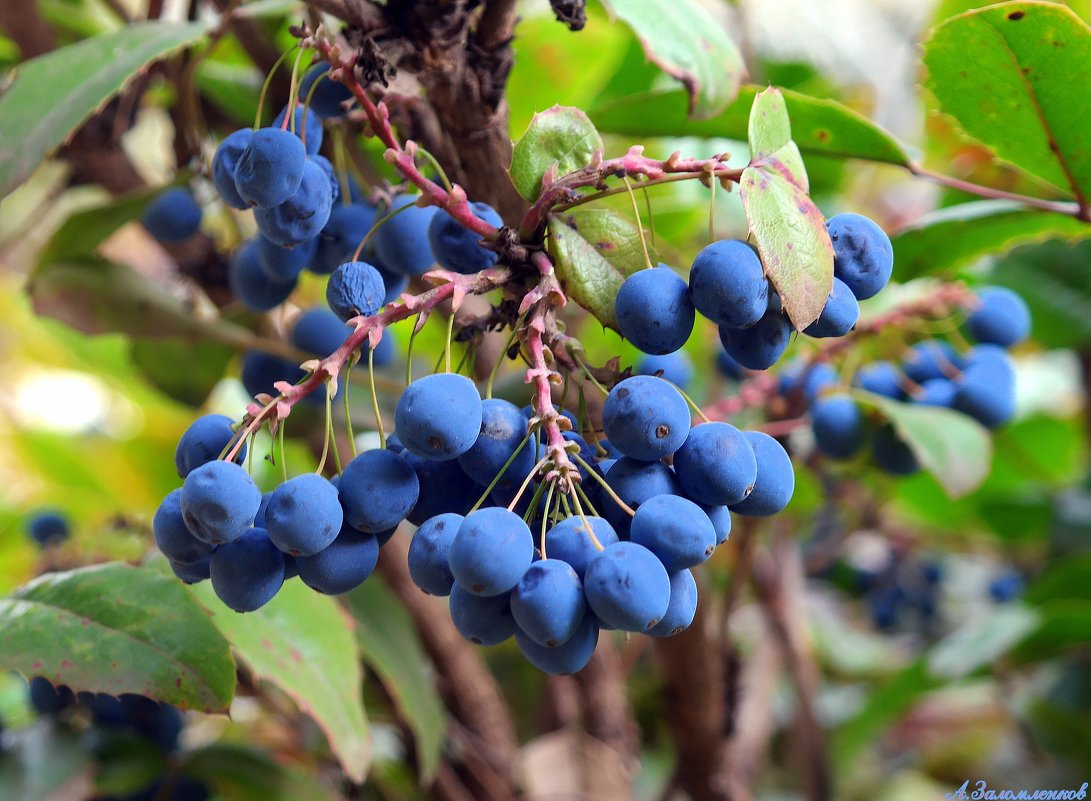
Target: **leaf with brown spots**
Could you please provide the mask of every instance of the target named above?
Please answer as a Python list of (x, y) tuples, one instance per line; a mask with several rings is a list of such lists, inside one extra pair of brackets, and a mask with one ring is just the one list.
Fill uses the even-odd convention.
[(0, 670), (16, 670), (28, 677), (43, 676), (55, 684), (65, 684), (77, 692), (86, 691), (119, 695), (123, 693), (140, 694), (184, 708), (213, 712), (225, 712), (235, 692), (235, 668), (225, 639), (178, 580), (154, 570), (114, 563), (44, 575), (0, 601)]
[[(594, 315), (604, 326), (617, 329), (614, 302), (621, 285), (627, 276), (646, 267), (640, 229), (628, 219), (610, 210), (595, 209), (574, 211), (550, 217), (548, 225), (549, 236), (548, 247), (559, 277), (570, 297)], [(649, 260), (654, 267), (658, 257), (649, 245)]]

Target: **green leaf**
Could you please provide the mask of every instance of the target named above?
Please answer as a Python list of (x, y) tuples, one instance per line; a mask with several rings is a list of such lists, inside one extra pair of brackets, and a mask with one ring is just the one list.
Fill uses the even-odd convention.
[(1069, 215), (1028, 208), (1012, 201), (984, 200), (955, 205), (923, 216), (910, 227), (900, 231), (892, 238), (898, 279), (903, 281), (920, 275), (946, 272), (968, 265), (983, 257), (1008, 251), (1020, 245), (1058, 238), (1070, 241), (1091, 238), (1091, 226)]
[(990, 611), (986, 614), (967, 621), (951, 632), (931, 648), (927, 656), (927, 663), (930, 673), (937, 678), (946, 681), (961, 679), (997, 660), (1038, 627), (1040, 617), (1034, 610), (1021, 604), (1013, 603)]
[(79, 691), (140, 694), (181, 707), (218, 712), (226, 710), (235, 690), (235, 668), (226, 642), (178, 580), (153, 570), (113, 563), (42, 576), (0, 602), (0, 669), (16, 670), (27, 676), (41, 675)]
[(394, 700), (416, 739), (422, 781), (429, 782), (438, 768), (447, 724), (447, 714), (436, 687), (434, 674), (410, 616), (398, 599), (379, 581), (368, 581), (344, 597), (357, 622), (357, 636), (364, 659), (375, 671)]
[(769, 88), (755, 97), (748, 123), (748, 138), (751, 154), (751, 166), (760, 167), (764, 166), (780, 173), (785, 178), (797, 186), (805, 193), (809, 191), (809, 182), (800, 151), (792, 139), (790, 123), (783, 95), (776, 88)]
[(591, 164), (595, 153), (603, 150), (603, 144), (597, 130), (583, 111), (572, 107), (554, 106), (535, 115), (523, 136), (514, 145), (510, 174), (515, 187), (524, 198), (533, 201), (540, 195), (544, 184)]
[(77, 260), (95, 253), (96, 249), (117, 230), (127, 223), (139, 218), (147, 204), (163, 191), (165, 187), (147, 187), (107, 201), (69, 216), (53, 235), (43, 251), (39, 260), (41, 264), (63, 261)]
[(745, 74), (745, 68), (741, 55), (719, 21), (708, 13), (697, 0), (672, 0), (668, 3), (657, 0), (604, 0), (604, 4), (610, 13), (630, 26), (640, 41), (648, 58), (667, 73), (683, 83), (688, 95), (689, 114), (705, 119), (717, 114), (736, 97)]
[[(605, 326), (617, 330), (614, 302), (621, 285), (627, 276), (646, 267), (639, 228), (626, 218), (610, 210), (595, 209), (574, 211), (550, 217), (548, 223), (549, 239), (548, 246), (560, 279), (570, 297), (590, 312)], [(657, 264), (657, 257), (649, 245), (649, 259), (653, 266)]]
[[(588, 113), (602, 132), (639, 137), (656, 136), (668, 137), (695, 136), (744, 140), (748, 138), (749, 111), (761, 88), (747, 85), (724, 111), (707, 119), (692, 119), (687, 116), (685, 92), (653, 90), (593, 107)], [(890, 134), (858, 113), (836, 101), (816, 98), (795, 91), (780, 89), (791, 121), (792, 137), (802, 153), (840, 158), (852, 158), (904, 166), (911, 160), (902, 145)]]
[(220, 742), (186, 754), (178, 768), (181, 774), (204, 782), (215, 790), (216, 798), (225, 801), (334, 801), (341, 797), (304, 771), (290, 767), (266, 753), (246, 746)]
[(1074, 554), (1052, 564), (1047, 571), (1034, 582), (1025, 594), (1024, 599), (1030, 603), (1040, 603), (1060, 599), (1075, 599), (1091, 602), (1091, 554)]
[[(994, 151), (999, 158), (1085, 201), (1091, 192), (1091, 150), (1086, 145), (1085, 133), (1091, 126), (1091, 96), (1086, 89), (1091, 83), (1091, 29), (1069, 9), (1052, 2), (1008, 2), (956, 16), (936, 27), (924, 45), (923, 62), (929, 73), (925, 84), (936, 98), (942, 111), (953, 117), (967, 134)], [(972, 65), (967, 60), (967, 53), (973, 53)]]
[(853, 392), (859, 399), (880, 409), (883, 415), (894, 427), (899, 437), (907, 444), (922, 467), (932, 473), (951, 498), (963, 496), (977, 488), (989, 473), (992, 451), (992, 442), (988, 431), (974, 420), (952, 409), (903, 403), (864, 392)]
[(1084, 599), (1059, 599), (1044, 603), (1036, 609), (1040, 623), (1021, 640), (1011, 654), (1013, 662), (1023, 664), (1051, 659), (1074, 649), (1083, 649), (1091, 639), (1091, 601)]
[(131, 342), (132, 358), (149, 382), (170, 397), (194, 407), (202, 405), (215, 385), (224, 375), (228, 365), (235, 353), (233, 348), (221, 344), (178, 337), (152, 339), (138, 337)]
[(90, 794), (92, 785), (90, 761), (76, 734), (48, 719), (40, 719), (31, 726), (3, 732), (5, 748), (0, 752), (0, 801), (53, 801), (64, 798), (84, 798)]
[(821, 213), (800, 186), (787, 178), (790, 168), (772, 157), (768, 157), (763, 167), (747, 167), (738, 185), (747, 220), (754, 237), (766, 273), (779, 293), (784, 308), (796, 328), (801, 330), (818, 318), (832, 287), (833, 273), (833, 248)]
[(0, 196), (5, 195), (26, 179), (45, 156), (63, 143), (70, 134), (112, 97), (147, 64), (195, 41), (204, 35), (212, 24), (210, 20), (199, 22), (139, 22), (118, 31), (81, 41), (31, 60), (17, 68), (13, 84), (0, 98)]
[(371, 756), (368, 728), (362, 702), (360, 656), (351, 621), (333, 598), (316, 593), (298, 581), (288, 581), (271, 602), (254, 613), (238, 614), (227, 608), (217, 597), (208, 583), (192, 586), (193, 593), (212, 615), (212, 620), (256, 677), (273, 683), (295, 700), (302, 711), (312, 717), (324, 732), (348, 776), (358, 783), (365, 779)]

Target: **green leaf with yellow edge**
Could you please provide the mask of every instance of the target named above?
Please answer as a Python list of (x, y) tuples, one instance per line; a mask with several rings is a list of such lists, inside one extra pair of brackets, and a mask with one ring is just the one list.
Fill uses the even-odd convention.
[(701, 118), (713, 117), (735, 98), (745, 74), (745, 67), (741, 54), (718, 19), (709, 14), (697, 0), (603, 0), (607, 10), (632, 28), (649, 59), (671, 76), (682, 82), (686, 89), (689, 115)]
[(302, 711), (311, 717), (325, 733), (346, 774), (358, 784), (364, 780), (372, 758), (367, 721), (362, 703), (360, 655), (351, 620), (333, 598), (314, 592), (299, 581), (287, 581), (275, 598), (256, 612), (237, 614), (222, 603), (207, 582), (191, 587), (193, 594), (211, 614), (212, 621), (256, 678), (273, 683), (294, 700)]
[[(705, 119), (693, 119), (687, 115), (686, 93), (677, 90), (667, 91), (654, 89), (593, 107), (589, 111), (590, 117), (602, 132), (638, 137), (654, 136), (667, 137), (694, 136), (748, 140), (749, 110), (762, 88), (748, 85), (743, 87), (734, 102), (716, 116)], [(803, 154), (858, 159), (905, 166), (910, 160), (902, 145), (889, 133), (857, 112), (836, 101), (817, 98), (787, 89), (780, 89), (791, 124), (792, 138)]]
[(853, 393), (860, 401), (876, 407), (893, 426), (899, 436), (910, 449), (922, 467), (932, 473), (950, 497), (955, 498), (968, 494), (982, 483), (990, 472), (992, 452), (992, 441), (989, 432), (979, 423), (966, 415), (949, 408), (903, 403), (865, 392), (858, 391)]
[(603, 143), (594, 125), (582, 110), (570, 107), (554, 106), (535, 115), (523, 136), (514, 144), (510, 176), (518, 192), (528, 200), (533, 201), (541, 194), (543, 184), (589, 165), (595, 153), (603, 150)]
[(589, 311), (606, 327), (618, 330), (614, 304), (618, 291), (627, 276), (658, 262), (653, 249), (648, 245), (648, 261), (645, 260), (640, 229), (631, 221), (611, 210), (595, 209), (572, 211), (550, 217), (548, 223), (549, 240), (547, 245), (560, 279), (569, 297)]
[(0, 601), (0, 669), (18, 671), (29, 677), (40, 675), (74, 690), (111, 694), (136, 693), (184, 708), (213, 712), (226, 711), (235, 691), (235, 668), (225, 639), (179, 581), (154, 570), (112, 563), (41, 576)]
[(380, 581), (368, 581), (345, 596), (346, 605), (355, 618), (357, 636), (364, 660), (373, 668), (390, 694), (415, 737), (422, 781), (429, 782), (439, 766), (447, 724), (447, 714), (436, 687), (436, 678), (410, 615), (398, 599)]
[(1085, 202), (1091, 197), (1091, 149), (1086, 146), (1086, 131), (1091, 128), (1091, 28), (1069, 9), (1055, 3), (1024, 1), (1003, 3), (957, 15), (936, 27), (923, 45), (922, 60), (929, 74), (924, 84), (936, 98), (942, 111), (954, 118), (965, 133), (993, 151), (1001, 159)]
[(1029, 208), (1013, 201), (983, 200), (956, 205), (925, 215), (910, 227), (900, 230), (892, 239), (898, 278), (902, 280), (922, 275), (948, 272), (966, 266), (985, 256), (1003, 253), (1021, 245), (1053, 239), (1072, 241), (1091, 238), (1091, 225), (1065, 214)]
[(16, 68), (12, 85), (0, 98), (0, 197), (27, 179), (42, 159), (66, 140), (71, 133), (123, 88), (125, 84), (149, 63), (196, 41), (206, 34), (212, 23), (212, 19), (198, 22), (138, 22), (117, 31), (83, 40), (30, 60)]

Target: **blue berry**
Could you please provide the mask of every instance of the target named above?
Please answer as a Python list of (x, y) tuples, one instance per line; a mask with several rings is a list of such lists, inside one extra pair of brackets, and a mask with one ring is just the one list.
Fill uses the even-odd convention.
[(730, 505), (742, 501), (749, 493), (755, 482), (758, 468), (754, 451), (745, 434), (730, 424), (722, 422), (710, 422), (695, 426), (684, 444), (675, 455), (674, 466), (678, 480), (687, 497), (698, 503), (709, 505)]
[(449, 551), (449, 564), (457, 584), (474, 595), (492, 596), (507, 592), (515, 587), (534, 558), (534, 543), (529, 529), (518, 515), (503, 508), (481, 508), (469, 514), (461, 524)]
[(1012, 570), (1001, 575), (992, 580), (989, 585), (989, 595), (992, 600), (999, 603), (1007, 602), (1015, 599), (1023, 592), (1024, 586), (1023, 578), (1019, 573)]
[(896, 366), (889, 362), (879, 361), (862, 367), (856, 374), (854, 383), (861, 388), (875, 394), (897, 400), (903, 397), (901, 386), (901, 374)]
[(428, 519), (421, 524), (413, 535), (408, 552), (408, 567), (410, 575), (415, 584), (428, 594), (439, 596), (448, 596), (455, 582), (449, 566), (449, 552), (457, 531), (464, 519), (463, 515), (451, 513), (444, 513)]
[(653, 628), (668, 610), (670, 592), (670, 581), (667, 572), (657, 557), (645, 547), (631, 542), (618, 542), (608, 546), (591, 560), (585, 573), (584, 584), (587, 601), (594, 614), (607, 625), (624, 631), (645, 632)]
[(744, 329), (735, 329), (723, 326), (719, 328), (720, 340), (726, 352), (738, 363), (747, 369), (756, 370), (765, 370), (777, 362), (787, 348), (793, 329), (785, 314), (777, 312), (768, 312), (751, 327)]
[(282, 304), (291, 294), (297, 283), (295, 278), (279, 281), (271, 280), (263, 268), (259, 243), (255, 238), (243, 242), (236, 251), (229, 266), (228, 281), (233, 294), (249, 309), (256, 312), (268, 311)]
[(902, 368), (906, 376), (916, 383), (923, 383), (931, 379), (950, 377), (962, 367), (961, 361), (951, 344), (937, 340), (927, 340), (916, 344), (909, 351), (903, 361)]
[(686, 282), (663, 264), (657, 268), (641, 270), (629, 276), (622, 284), (615, 299), (615, 311), (620, 333), (644, 353), (656, 355), (674, 353), (685, 344), (693, 330), (695, 313)]
[(630, 528), (630, 540), (647, 548), (662, 562), (669, 574), (701, 563), (711, 556), (716, 546), (716, 531), (705, 512), (696, 504), (684, 498), (673, 495), (660, 495), (648, 499), (637, 509)]
[(885, 472), (896, 475), (909, 475), (915, 473), (919, 470), (919, 464), (911, 449), (897, 434), (893, 427), (888, 424), (880, 428), (876, 433), (872, 446), (874, 459), (877, 466)]
[[(265, 514), (272, 496), (272, 492), (264, 492), (258, 510), (255, 516), (253, 527), (262, 528), (266, 528), (265, 523)], [(333, 478), (340, 478), (336, 476)]]
[[(464, 274), (471, 274), (492, 266), (497, 262), (498, 254), (480, 245), (482, 237), (464, 226), (444, 210), (439, 210), (431, 216), (427, 231), (428, 242), (435, 261), (445, 269)], [(473, 202), (471, 207), (476, 216), (498, 228), (504, 225), (498, 213), (485, 202)]]
[(302, 178), (295, 193), (278, 205), (256, 209), (254, 215), (258, 228), (265, 237), (283, 247), (294, 247), (318, 236), (327, 223), (332, 209), (332, 199), (329, 179), (323, 169), (311, 159), (307, 159), (302, 169)]
[(211, 563), (211, 553), (198, 562), (190, 564), (177, 563), (168, 561), (170, 567), (175, 576), (185, 584), (196, 584), (210, 579)]
[(27, 525), (29, 535), (38, 544), (42, 546), (57, 544), (68, 538), (70, 534), (68, 519), (60, 512), (48, 510), (43, 510), (34, 514), (30, 519)]
[(311, 268), (317, 274), (330, 274), (340, 265), (351, 260), (360, 245), (374, 224), (376, 216), (375, 208), (368, 204), (356, 203), (348, 205), (337, 203), (331, 210), (329, 219), (317, 240), (317, 250)]
[(814, 338), (828, 338), (845, 336), (855, 328), (859, 318), (859, 307), (857, 299), (848, 285), (834, 277), (831, 290), (818, 319), (804, 329), (803, 333)]
[(867, 432), (866, 421), (855, 401), (847, 395), (828, 395), (817, 401), (811, 409), (811, 420), (816, 446), (821, 453), (830, 458), (837, 459), (848, 459), (855, 455), (863, 446)]
[(589, 524), (595, 537), (603, 548), (620, 540), (612, 527), (605, 519), (588, 515), (581, 517), (577, 515), (558, 521), (546, 533), (546, 553), (552, 559), (557, 559), (569, 564), (582, 581), (588, 563), (599, 551), (584, 526), (584, 519)]
[(347, 523), (360, 531), (375, 533), (395, 528), (412, 511), (418, 500), (419, 492), (419, 481), (411, 465), (402, 457), (386, 450), (374, 449), (358, 455), (344, 468), (339, 485), (339, 496)]
[(742, 380), (745, 376), (745, 368), (729, 354), (725, 351), (721, 349), (716, 356), (716, 366), (723, 377), (733, 380)]
[(48, 679), (39, 676), (31, 679), (29, 683), (29, 692), (31, 704), (40, 715), (56, 715), (75, 703), (75, 698), (71, 690), (67, 686), (61, 685), (55, 687)]
[(339, 205), (344, 205), (338, 203), (341, 197), (341, 189), (340, 180), (331, 162), (323, 156), (319, 155), (310, 155), (309, 160), (318, 165), (322, 170), (326, 177), (330, 189), (331, 203), (331, 213)]
[[(226, 447), (235, 437), (232, 419), (223, 414), (208, 414), (197, 418), (187, 429), (179, 440), (175, 453), (175, 465), (179, 476), (184, 479), (194, 468), (213, 460), (218, 459)], [(246, 445), (243, 444), (235, 461), (242, 463), (246, 453)]]
[(455, 373), (438, 373), (418, 379), (405, 389), (397, 404), (395, 412), (395, 431), (408, 450), (424, 458), (439, 461), (454, 459), (468, 451), (477, 439), (482, 420), (482, 403), (477, 388), (470, 379)]
[(238, 195), (250, 205), (265, 208), (275, 207), (289, 200), (299, 189), (303, 180), (307, 154), (301, 141), (290, 132), (274, 128), (262, 128), (252, 133), (246, 146), (235, 164), (235, 185)]
[[(306, 153), (313, 156), (320, 151), (324, 133), (322, 128), (321, 117), (306, 109), (302, 103), (297, 103), (294, 112), (294, 120), (289, 123), (288, 131), (292, 131), (294, 126), (294, 135), (304, 141)], [(285, 121), (288, 109), (284, 106), (273, 121), (271, 127), (275, 129), (280, 129)]]
[(380, 546), (376, 535), (362, 533), (345, 524), (330, 546), (313, 555), (296, 557), (295, 561), (300, 578), (308, 587), (327, 595), (339, 595), (350, 591), (364, 582), (373, 572), (376, 567)]
[(311, 112), (325, 118), (336, 118), (345, 116), (345, 107), (341, 104), (353, 98), (352, 92), (343, 84), (328, 77), (329, 67), (325, 62), (313, 66), (305, 73), (300, 82), (298, 96), (306, 103), (308, 99)]
[(152, 524), (154, 537), (158, 548), (172, 563), (191, 565), (206, 559), (213, 552), (213, 546), (196, 538), (186, 525), (181, 510), (181, 500), (182, 490), (178, 488), (167, 494), (155, 513)]
[(332, 311), (346, 322), (354, 317), (374, 315), (382, 306), (385, 290), (382, 277), (372, 265), (361, 261), (353, 261), (340, 265), (331, 275), (326, 288), (326, 300)]
[(277, 395), (277, 391), (274, 386), (275, 382), (284, 381), (290, 384), (295, 384), (306, 375), (293, 361), (260, 351), (248, 351), (244, 354), (241, 371), (241, 381), (248, 394), (255, 398), (261, 394)]
[(748, 516), (770, 516), (778, 513), (789, 503), (794, 491), (794, 471), (791, 460), (784, 448), (778, 441), (764, 432), (748, 431), (743, 434), (754, 450), (757, 466), (757, 475), (753, 491), (741, 501), (730, 505), (731, 511)]
[(376, 252), (384, 267), (394, 273), (409, 276), (419, 275), (431, 268), (435, 260), (428, 241), (427, 232), (432, 218), (437, 212), (435, 207), (416, 207), (417, 195), (397, 195), (391, 202), (391, 212), (401, 211), (389, 219), (379, 228), (374, 237)]
[(670, 574), (670, 600), (667, 610), (660, 621), (647, 633), (653, 636), (660, 637), (674, 636), (690, 626), (695, 616), (698, 603), (698, 588), (692, 572), (688, 570), (681, 570)]
[(715, 533), (717, 546), (727, 541), (730, 535), (731, 529), (731, 516), (729, 508), (725, 505), (711, 506), (703, 505), (699, 505), (708, 517), (713, 526)]
[(978, 291), (979, 304), (967, 319), (967, 327), (970, 334), (977, 342), (1009, 347), (1017, 344), (1029, 337), (1031, 325), (1030, 313), (1023, 299), (1013, 291), (1002, 287), (987, 287)]
[(578, 672), (589, 663), (597, 646), (599, 634), (599, 627), (592, 615), (586, 615), (572, 636), (562, 644), (553, 647), (540, 645), (521, 629), (515, 632), (516, 641), (521, 652), (528, 661), (544, 673), (555, 675), (566, 675)]
[(250, 208), (250, 203), (240, 195), (236, 187), (236, 170), (238, 162), (249, 145), (254, 131), (250, 128), (244, 128), (233, 132), (221, 142), (212, 160), (211, 173), (213, 182), (224, 203), (230, 207), (241, 210)]
[(283, 284), (297, 279), (301, 272), (311, 264), (315, 257), (317, 246), (317, 240), (313, 239), (292, 248), (284, 248), (259, 234), (257, 238), (260, 265), (266, 277), (277, 284)]
[(418, 502), (406, 518), (412, 523), (418, 525), (437, 515), (452, 512), (465, 515), (482, 493), (482, 488), (453, 460), (441, 462), (425, 459), (405, 450), (401, 456), (412, 466), (418, 478), (420, 489)]
[(146, 207), (141, 218), (142, 225), (157, 241), (168, 244), (182, 242), (198, 232), (202, 217), (202, 210), (197, 204), (191, 192), (187, 189), (176, 187), (167, 190), (154, 198)]
[(823, 392), (838, 385), (838, 375), (835, 369), (825, 362), (811, 362), (807, 363), (796, 363), (782, 373), (779, 380), (779, 391), (786, 396), (799, 392), (809, 405), (813, 404)]
[(690, 418), (688, 404), (672, 385), (658, 378), (647, 376), (634, 376), (619, 383), (610, 392), (604, 404), (602, 415), (604, 431), (610, 442), (628, 457), (648, 461), (658, 460), (675, 452), (685, 440), (690, 428)]
[(555, 647), (565, 642), (574, 635), (586, 612), (586, 604), (580, 578), (569, 564), (556, 558), (546, 558), (531, 564), (512, 592), (510, 600), (512, 614), (521, 631), (537, 644), (548, 647)]
[(893, 251), (889, 238), (875, 222), (859, 214), (843, 213), (828, 219), (827, 225), (834, 251), (834, 275), (846, 284), (858, 300), (863, 300), (874, 296), (884, 288), (891, 278), (893, 266)]
[(408, 287), (409, 281), (409, 276), (394, 273), (384, 268), (373, 255), (372, 257), (373, 261), (383, 278), (386, 289), (386, 293), (384, 297), (384, 305), (399, 299)]
[(322, 358), (328, 356), (338, 349), (351, 332), (343, 320), (328, 308), (322, 307), (313, 307), (303, 312), (296, 320), (289, 335), (292, 345), (299, 349)]
[(932, 378), (923, 382), (919, 392), (913, 396), (913, 402), (919, 405), (944, 407), (951, 408), (955, 403), (959, 387), (954, 382), (945, 378)]
[[(607, 482), (617, 496), (634, 510), (651, 497), (664, 494), (681, 494), (682, 490), (674, 471), (662, 462), (646, 462), (626, 457), (616, 461), (610, 468), (606, 475)], [(631, 518), (613, 499), (604, 495), (602, 513), (621, 539), (627, 539), (629, 535)]]
[(689, 287), (693, 305), (703, 315), (718, 325), (736, 329), (746, 328), (757, 323), (767, 312), (769, 286), (759, 256), (751, 246), (740, 240), (720, 240), (705, 247), (695, 258), (690, 272)]
[(202, 465), (189, 473), (183, 484), (180, 506), (187, 528), (201, 541), (215, 545), (226, 543), (238, 538), (252, 524), (261, 502), (261, 493), (247, 472), (240, 466), (232, 462), (217, 460)]
[(289, 479), (275, 489), (265, 511), (265, 527), (271, 540), (281, 551), (294, 556), (311, 556), (326, 548), (337, 538), (343, 523), (343, 513), (339, 500), (339, 490), (325, 478), (315, 473), (307, 473)]
[(658, 375), (663, 379), (685, 391), (693, 377), (694, 369), (692, 361), (684, 351), (679, 350), (666, 355), (657, 356), (653, 355), (644, 357), (638, 364), (636, 368), (636, 373), (642, 375)]
[[(479, 432), (472, 446), (458, 457), (458, 464), (478, 484), (488, 487), (528, 435), (528, 421), (520, 409), (508, 401), (496, 398), (481, 400), (481, 422)], [(516, 489), (537, 461), (532, 443), (528, 442), (507, 468), (498, 486), (503, 484)]]
[(213, 589), (222, 602), (236, 612), (252, 612), (264, 606), (277, 594), (284, 582), (284, 556), (272, 542), (264, 529), (249, 528), (234, 540), (218, 547), (211, 557), (211, 577)]
[(450, 614), (455, 627), (464, 638), (478, 645), (496, 645), (510, 638), (516, 633), (517, 627), (511, 612), (509, 600), (510, 592), (485, 597), (472, 594), (456, 583), (450, 592)]
[(971, 417), (990, 429), (999, 427), (1012, 419), (1015, 413), (1015, 395), (1014, 372), (1007, 355), (1000, 351), (999, 355), (990, 354), (986, 357), (981, 356), (964, 371), (958, 381), (954, 401), (954, 408)]

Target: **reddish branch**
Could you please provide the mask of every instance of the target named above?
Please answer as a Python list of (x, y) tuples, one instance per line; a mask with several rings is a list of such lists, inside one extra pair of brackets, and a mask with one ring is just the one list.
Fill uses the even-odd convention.
[(727, 154), (720, 154), (708, 159), (685, 158), (676, 152), (663, 161), (643, 156), (643, 146), (632, 146), (624, 156), (605, 160), (597, 153), (591, 165), (561, 177), (548, 174), (543, 178), (544, 190), (521, 222), (520, 231), (524, 239), (532, 239), (539, 231), (553, 207), (586, 199), (577, 190), (588, 186), (607, 191), (606, 178), (642, 177), (642, 185), (669, 177), (676, 180), (715, 178), (722, 181), (738, 181), (743, 171), (726, 165)]

